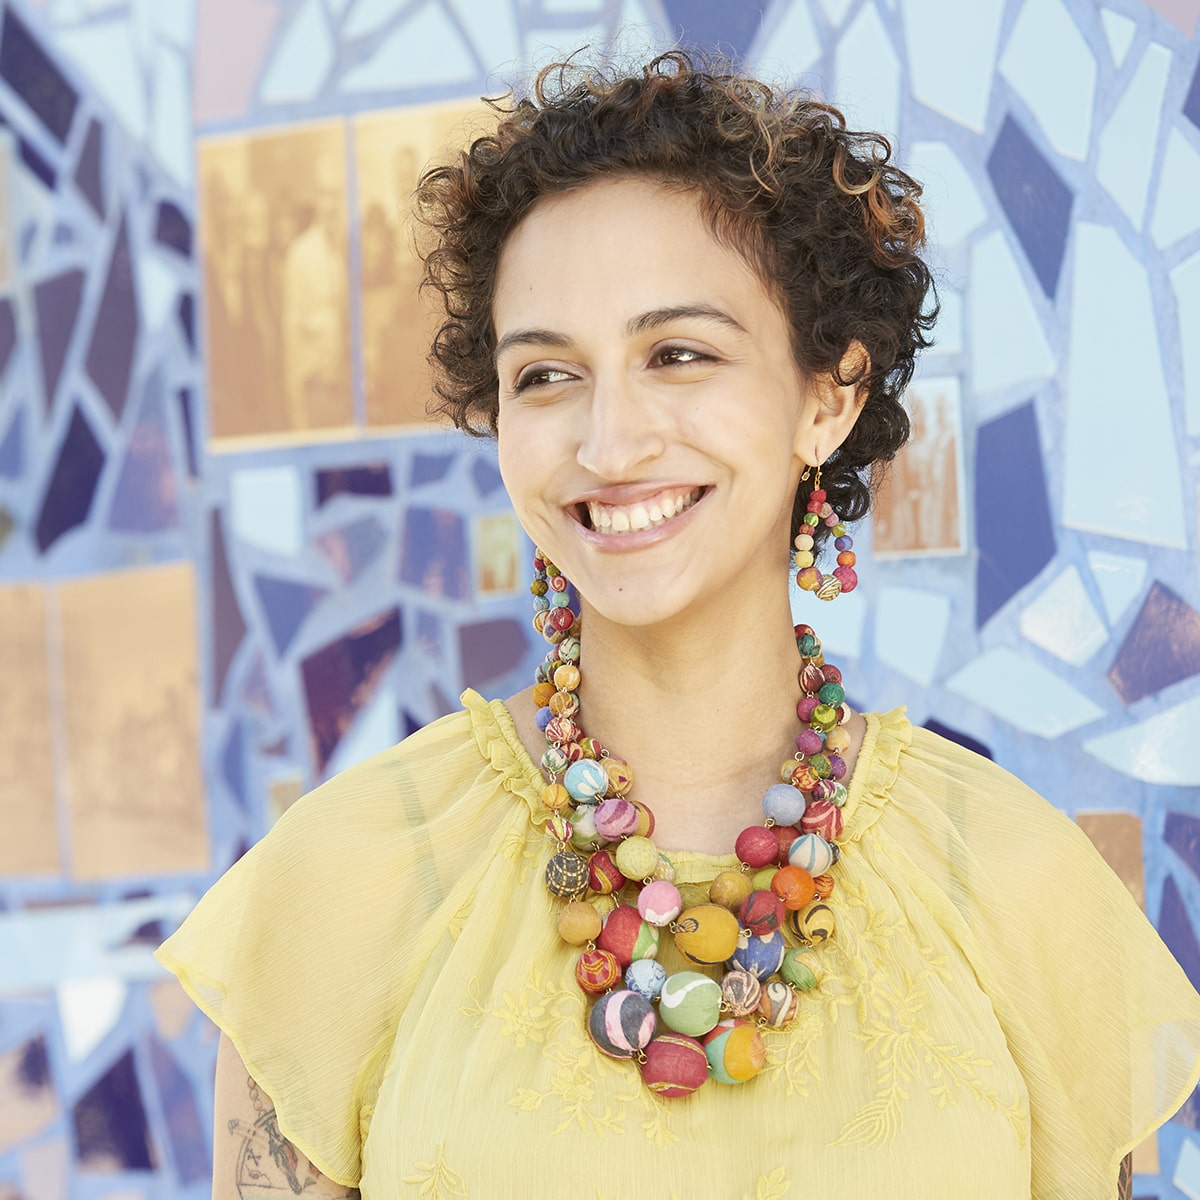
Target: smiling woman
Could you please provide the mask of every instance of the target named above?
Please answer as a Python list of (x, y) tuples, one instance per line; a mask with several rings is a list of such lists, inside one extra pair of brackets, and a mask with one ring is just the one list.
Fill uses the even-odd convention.
[(206, 897), (159, 954), (226, 1034), (218, 1080), (218, 1197), (284, 1191), (363, 1196), (762, 1197), (813, 1191), (904, 1200), (974, 1197), (1108, 1200), (1129, 1188), (1128, 1151), (1176, 1110), (1200, 1078), (1200, 999), (1125, 890), (1074, 825), (1002, 769), (890, 713), (858, 715), (812, 627), (792, 624), (788, 553), (800, 588), (824, 600), (857, 586), (851, 522), (867, 513), (871, 482), (908, 433), (901, 397), (933, 316), (916, 183), (894, 167), (884, 138), (848, 131), (835, 108), (674, 52), (627, 76), (558, 65), (453, 163), (426, 172), (417, 195), (428, 228), (427, 281), (446, 304), (435, 347), (441, 402), (463, 429), (498, 439), (502, 474), (517, 515), (534, 542), (534, 625), (549, 645), (532, 687), (502, 703), (466, 693), (463, 708), (298, 802)]

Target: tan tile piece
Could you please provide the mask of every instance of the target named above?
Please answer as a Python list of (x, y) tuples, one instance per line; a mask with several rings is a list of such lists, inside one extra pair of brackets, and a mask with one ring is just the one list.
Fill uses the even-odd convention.
[(1157, 1134), (1150, 1135), (1147, 1139), (1136, 1147), (1133, 1152), (1133, 1168), (1135, 1174), (1142, 1174), (1157, 1175), (1160, 1171), (1160, 1163)]
[(60, 589), (67, 763), (67, 804), (70, 816), (72, 874), (79, 880), (208, 870), (210, 858), (200, 759), (200, 701), (198, 681), (195, 576), (191, 563), (178, 563), (93, 577), (64, 584)]
[(160, 1036), (167, 1041), (174, 1039), (183, 1033), (197, 1010), (175, 978), (172, 976), (154, 983), (149, 990), (149, 1000), (156, 1028)]
[(51, 679), (47, 626), (49, 599), (45, 588), (35, 585), (0, 586), (0, 655), (5, 685), (0, 691), (0, 830), (0, 876), (59, 873), (60, 859), (56, 824)]
[(1145, 888), (1141, 819), (1134, 814), (1119, 812), (1076, 813), (1075, 820), (1128, 889), (1143, 910), (1145, 906)]
[(475, 595), (480, 598), (514, 595), (525, 589), (522, 576), (524, 536), (514, 514), (510, 511), (481, 515), (473, 518), (471, 526), (472, 563)]
[(268, 785), (269, 822), (273, 825), (291, 805), (304, 794), (304, 778), (298, 773), (273, 778)]
[(21, 1173), (27, 1189), (24, 1200), (67, 1200), (69, 1175), (72, 1164), (72, 1154), (65, 1137), (55, 1137), (41, 1141), (20, 1153)]

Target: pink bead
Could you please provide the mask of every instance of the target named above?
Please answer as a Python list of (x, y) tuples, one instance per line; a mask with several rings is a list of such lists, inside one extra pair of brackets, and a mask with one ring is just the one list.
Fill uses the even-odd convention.
[(827, 494), (825, 489), (814, 489), (810, 495), (810, 500), (819, 503), (824, 502), (827, 498)]
[(829, 754), (828, 757), (830, 765), (832, 779), (840, 781), (845, 777), (846, 771), (846, 764), (844, 760), (840, 755), (834, 754)]
[(852, 567), (840, 566), (833, 570), (833, 575), (838, 578), (841, 583), (843, 592), (849, 592), (854, 590), (858, 583), (858, 578), (855, 571)]
[(682, 897), (675, 885), (665, 880), (656, 880), (646, 885), (639, 894), (637, 902), (637, 909), (643, 920), (652, 925), (661, 927), (666, 925), (677, 917), (682, 910)]
[(801, 722), (806, 723), (811, 719), (813, 712), (820, 702), (816, 696), (806, 695), (801, 698), (797, 705), (797, 716)]
[(638, 813), (630, 801), (622, 798), (609, 798), (602, 801), (595, 811), (595, 823), (597, 832), (606, 839), (613, 840), (633, 834), (636, 830), (638, 822)]
[(796, 747), (802, 754), (809, 755), (820, 752), (823, 746), (823, 740), (818, 732), (809, 729), (800, 731), (795, 740)]
[[(831, 800), (835, 794), (836, 790), (834, 781), (831, 779), (826, 780), (819, 780), (810, 794), (812, 799)], [(831, 766), (833, 765), (832, 760), (834, 756), (830, 755)]]
[(739, 860), (753, 868), (761, 868), (774, 862), (778, 854), (778, 841), (772, 829), (760, 825), (747, 827), (739, 834), (735, 844), (735, 852)]
[(841, 523), (840, 519), (836, 513), (831, 512), (830, 514), (824, 517), (824, 523), (826, 526), (831, 528)]

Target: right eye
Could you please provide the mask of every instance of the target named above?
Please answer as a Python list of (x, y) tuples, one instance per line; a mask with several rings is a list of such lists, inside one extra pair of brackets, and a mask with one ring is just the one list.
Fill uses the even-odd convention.
[(553, 383), (563, 382), (571, 378), (568, 372), (558, 368), (548, 367), (535, 367), (520, 374), (514, 384), (513, 390), (519, 393), (531, 388)]

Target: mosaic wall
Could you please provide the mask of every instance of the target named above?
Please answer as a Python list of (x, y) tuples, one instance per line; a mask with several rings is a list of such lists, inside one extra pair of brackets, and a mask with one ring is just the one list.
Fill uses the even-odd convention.
[[(533, 658), (522, 596), (525, 547), (506, 506), (491, 448), (427, 424), (420, 348), (427, 328), (395, 202), (436, 147), (485, 120), (475, 98), (559, 51), (610, 40), (635, 52), (685, 36), (734, 51), (763, 74), (797, 79), (846, 104), (855, 123), (892, 132), (927, 192), (944, 308), (935, 346), (910, 394), (916, 435), (857, 545), (862, 589), (814, 615), (796, 598), (861, 685), (860, 705), (908, 704), (912, 716), (998, 759), (1078, 819), (1124, 878), (1196, 984), (1200, 978), (1200, 561), (1200, 46), (1196, 0), (461, 0), (14, 0), (0, 4), (0, 664), (0, 1199), (207, 1197), (215, 1034), (149, 956), (204, 890), (304, 789), (454, 707), (464, 685), (502, 696), (522, 686)], [(1137, 1154), (1137, 1195), (1200, 1200), (1200, 1095)]]

